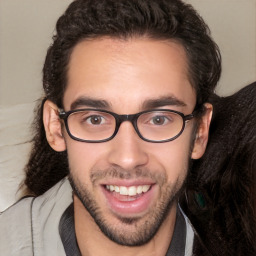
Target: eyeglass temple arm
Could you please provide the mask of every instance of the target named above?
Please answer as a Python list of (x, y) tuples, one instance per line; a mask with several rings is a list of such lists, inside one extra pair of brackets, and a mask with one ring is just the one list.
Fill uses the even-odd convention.
[(185, 116), (185, 121), (191, 120), (192, 118), (200, 116), (203, 114), (204, 114), (205, 110), (205, 108), (204, 104), (199, 104), (198, 106), (197, 104), (193, 112), (192, 113), (192, 114)]
[(59, 116), (62, 120), (63, 119), (66, 117), (66, 112), (62, 109), (59, 108), (58, 110), (59, 114)]

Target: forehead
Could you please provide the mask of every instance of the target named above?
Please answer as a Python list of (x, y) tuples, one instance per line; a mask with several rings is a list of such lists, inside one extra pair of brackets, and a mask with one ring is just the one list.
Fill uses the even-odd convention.
[(115, 110), (121, 106), (125, 109), (130, 106), (129, 114), (133, 111), (131, 104), (137, 109), (142, 105), (145, 100), (149, 100), (160, 97), (174, 97), (185, 103), (189, 107), (193, 107), (195, 103), (195, 93), (189, 81), (186, 53), (181, 45), (175, 42), (154, 40), (146, 38), (135, 38), (127, 40), (108, 38), (98, 38), (100, 39), (87, 40), (83, 41), (76, 45), (72, 52), (68, 68), (68, 81), (66, 90), (64, 94), (64, 107), (68, 109), (74, 101), (81, 97), (89, 97), (95, 99), (100, 99), (108, 102), (111, 107)]

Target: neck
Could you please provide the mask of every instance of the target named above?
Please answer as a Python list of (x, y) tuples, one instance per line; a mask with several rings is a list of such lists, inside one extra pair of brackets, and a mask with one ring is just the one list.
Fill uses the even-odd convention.
[(83, 256), (91, 256), (96, 255), (103, 256), (119, 256), (121, 255), (130, 256), (134, 255), (139, 256), (165, 256), (170, 244), (172, 237), (175, 224), (176, 216), (177, 204), (174, 203), (168, 215), (160, 227), (158, 231), (154, 237), (145, 245), (132, 247), (130, 246), (123, 246), (111, 241), (108, 237), (103, 234), (91, 216), (87, 211), (79, 199), (74, 195), (74, 208), (75, 230), (78, 244), (80, 251)]

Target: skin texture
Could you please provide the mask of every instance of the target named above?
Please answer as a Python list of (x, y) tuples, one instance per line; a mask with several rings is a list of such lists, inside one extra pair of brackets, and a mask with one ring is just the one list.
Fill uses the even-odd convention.
[[(57, 114), (57, 108), (52, 102), (46, 101), (44, 109), (44, 121), (48, 142), (57, 152), (67, 149), (70, 171), (71, 182), (75, 191), (74, 200), (76, 234), (81, 253), (87, 255), (161, 255), (165, 255), (170, 243), (175, 222), (177, 201), (176, 197), (181, 189), (186, 178), (190, 158), (199, 159), (204, 152), (208, 137), (208, 131), (212, 109), (210, 104), (206, 104), (206, 111), (200, 123), (195, 139), (193, 137), (195, 118), (188, 122), (182, 135), (174, 141), (163, 143), (151, 143), (141, 140), (136, 133), (131, 123), (123, 122), (115, 138), (105, 143), (84, 143), (72, 140), (62, 126)], [(71, 56), (68, 73), (68, 82), (63, 101), (65, 111), (69, 111), (80, 98), (80, 103), (76, 104), (75, 108), (82, 108), (91, 107), (92, 101), (95, 106), (95, 99), (101, 108), (120, 114), (132, 114), (152, 108), (152, 101), (158, 101), (158, 105), (154, 107), (177, 110), (187, 115), (193, 112), (196, 102), (196, 94), (189, 81), (187, 73), (187, 58), (182, 46), (174, 42), (158, 41), (145, 38), (135, 38), (123, 41), (118, 39), (102, 38), (81, 42), (75, 47)], [(129, 202), (126, 204), (113, 199), (111, 193), (106, 192), (105, 186), (110, 184), (127, 186), (151, 184), (151, 188), (141, 199), (143, 207), (138, 207)], [(121, 210), (128, 205), (127, 210)]]

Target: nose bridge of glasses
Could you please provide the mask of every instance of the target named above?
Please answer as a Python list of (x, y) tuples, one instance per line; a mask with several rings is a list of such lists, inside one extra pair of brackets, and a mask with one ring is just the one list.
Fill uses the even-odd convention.
[(133, 126), (136, 132), (137, 132), (136, 124), (136, 120), (138, 115), (136, 114), (126, 114), (124, 115), (117, 115), (117, 126), (118, 130), (119, 128), (122, 123), (127, 121), (132, 123)]
[(136, 114), (126, 114), (124, 115), (119, 115), (119, 118), (121, 122), (128, 121), (133, 122), (134, 118), (135, 120)]

